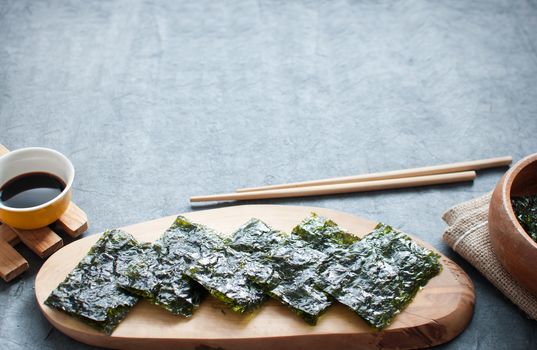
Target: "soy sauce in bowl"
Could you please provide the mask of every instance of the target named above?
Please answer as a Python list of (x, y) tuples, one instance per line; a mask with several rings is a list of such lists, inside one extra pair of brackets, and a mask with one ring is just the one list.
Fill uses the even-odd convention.
[(20, 175), (6, 182), (0, 189), (0, 203), (6, 207), (19, 208), (28, 208), (37, 206), (46, 203), (55, 198), (65, 189), (66, 185), (60, 178), (53, 174), (42, 172), (33, 172)]

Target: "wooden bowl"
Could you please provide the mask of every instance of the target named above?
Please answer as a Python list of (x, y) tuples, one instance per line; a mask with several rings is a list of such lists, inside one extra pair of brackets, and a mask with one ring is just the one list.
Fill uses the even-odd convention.
[(519, 196), (537, 194), (537, 153), (524, 158), (507, 171), (495, 187), (489, 207), (488, 224), (493, 249), (504, 267), (520, 284), (537, 296), (537, 270), (535, 266), (537, 262), (537, 245), (519, 223), (511, 204), (511, 196)]

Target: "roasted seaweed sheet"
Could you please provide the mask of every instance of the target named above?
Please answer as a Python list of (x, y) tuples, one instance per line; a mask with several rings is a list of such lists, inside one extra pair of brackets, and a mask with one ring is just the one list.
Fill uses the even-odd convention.
[(353, 310), (371, 326), (377, 329), (384, 329), (393, 319), (412, 299), (421, 287), (425, 285), (429, 280), (440, 272), (441, 266), (438, 260), (439, 256), (433, 252), (418, 245), (408, 236), (385, 225), (379, 224), (372, 233), (365, 236), (362, 240), (350, 245), (346, 251), (330, 256), (321, 267), (322, 285), (323, 289), (341, 303)]
[(199, 305), (204, 294), (204, 290), (195, 282), (189, 278), (183, 275), (185, 266), (167, 257), (168, 249), (157, 241), (157, 244), (149, 244), (144, 246), (141, 254), (135, 257), (120, 273), (118, 284), (123, 288), (134, 294), (144, 298), (154, 304), (159, 306), (176, 315), (181, 315), (187, 317), (192, 316), (193, 312)]
[(134, 261), (123, 271), (120, 285), (131, 292), (147, 299), (151, 302), (175, 314), (190, 317), (199, 305), (205, 293), (204, 289), (196, 282), (184, 275), (185, 271), (196, 258), (213, 249), (215, 245), (221, 245), (222, 241), (215, 232), (201, 225), (192, 223), (183, 216), (178, 216), (173, 223), (156, 242), (145, 249), (144, 254)]
[(111, 230), (104, 233), (89, 252), (49, 296), (44, 302), (48, 306), (63, 311), (82, 320), (89, 325), (108, 334), (112, 333), (116, 326), (122, 321), (129, 311), (136, 303), (140, 299), (117, 286), (118, 271), (130, 263), (132, 257), (140, 254), (140, 244), (129, 234), (119, 230)]
[(343, 248), (359, 240), (359, 237), (352, 234), (341, 228), (333, 221), (312, 212), (311, 215), (304, 220), (292, 230), (292, 234), (297, 236), (306, 242), (313, 248), (328, 254), (330, 254), (332, 250)]
[(184, 274), (194, 280), (209, 291), (212, 295), (223, 302), (234, 311), (241, 313), (252, 311), (260, 305), (267, 298), (264, 292), (248, 281), (247, 277), (242, 270), (245, 258), (245, 254), (226, 246), (224, 239), (212, 230), (202, 225), (196, 224), (183, 217), (178, 217), (172, 228), (165, 233), (158, 244), (168, 248), (167, 257), (171, 263), (180, 263), (185, 265)]
[(269, 295), (285, 304), (307, 322), (312, 325), (316, 324), (318, 317), (332, 304), (325, 293), (315, 287), (318, 283), (317, 270), (324, 258), (324, 254), (307, 246), (306, 242), (284, 234), (271, 228), (258, 219), (252, 219), (232, 234), (229, 246), (249, 254), (244, 269), (249, 278), (262, 288)]

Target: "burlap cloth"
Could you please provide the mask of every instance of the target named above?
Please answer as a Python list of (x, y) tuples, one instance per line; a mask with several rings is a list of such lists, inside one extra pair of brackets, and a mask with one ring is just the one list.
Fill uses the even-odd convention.
[(484, 276), (506, 296), (532, 319), (537, 319), (537, 296), (535, 296), (518, 284), (503, 267), (494, 253), (489, 237), (488, 226), (488, 210), (491, 193), (483, 196), (457, 205), (450, 209), (443, 215), (443, 220), (449, 225), (443, 236), (444, 241), (455, 251), (481, 272)]

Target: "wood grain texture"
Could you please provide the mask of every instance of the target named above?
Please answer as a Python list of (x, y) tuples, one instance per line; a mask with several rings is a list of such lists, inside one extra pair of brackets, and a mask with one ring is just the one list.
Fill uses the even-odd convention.
[(85, 212), (80, 209), (75, 203), (71, 202), (68, 208), (62, 215), (57, 222), (60, 227), (68, 234), (75, 239), (77, 237), (88, 229), (88, 218)]
[(0, 223), (0, 240), (6, 242), (12, 246), (14, 246), (19, 243), (20, 243), (20, 239), (16, 233), (10, 226)]
[(29, 265), (27, 261), (9, 244), (6, 241), (0, 240), (0, 277), (8, 282), (28, 269)]
[(190, 198), (190, 202), (222, 201), (233, 200), (250, 200), (257, 199), (278, 198), (301, 197), (348, 193), (363, 192), (392, 189), (453, 183), (465, 181), (472, 181), (477, 176), (474, 170), (454, 173), (429, 175), (391, 179), (377, 180), (362, 182), (321, 185), (303, 187), (276, 189), (247, 192), (240, 192), (203, 196), (195, 196)]
[(537, 195), (537, 153), (524, 158), (515, 164), (500, 180), (497, 184), (491, 198), (491, 202), (489, 207), (488, 224), (492, 246), (501, 263), (514, 279), (533, 294), (537, 296), (537, 271), (534, 264), (537, 260), (537, 244), (524, 229), (519, 222), (512, 208), (511, 196)]
[(38, 229), (28, 230), (22, 230), (11, 227), (17, 234), (20, 240), (30, 249), (41, 258), (45, 258), (51, 255), (63, 246), (63, 239), (48, 227)]
[(324, 185), (362, 182), (376, 180), (381, 180), (402, 178), (419, 176), (477, 170), (495, 167), (506, 166), (512, 163), (512, 156), (504, 156), (500, 157), (453, 163), (431, 166), (408, 169), (390, 171), (373, 173), (350, 176), (300, 182), (245, 188), (237, 189), (236, 192), (241, 192), (260, 191), (274, 189), (291, 188)]
[[(16, 232), (7, 225), (0, 223), (0, 276), (7, 282), (11, 281), (12, 279), (21, 274), (29, 268), (29, 263), (11, 246), (13, 246), (20, 242)], [(9, 150), (0, 143), (0, 156), (9, 153)]]
[[(154, 349), (204, 349), (210, 347), (224, 349), (328, 349), (408, 349), (432, 346), (449, 341), (461, 332), (471, 319), (475, 297), (472, 283), (464, 272), (446, 257), (442, 257), (443, 271), (429, 282), (418, 294), (414, 300), (395, 320), (388, 328), (381, 332), (374, 332), (356, 315), (341, 305), (334, 305), (321, 317), (317, 326), (309, 326), (284, 306), (271, 300), (252, 315), (242, 317), (232, 312), (214, 298), (206, 299), (191, 319), (176, 317), (162, 309), (143, 301), (138, 304), (111, 336), (106, 336), (65, 314), (47, 307), (43, 303), (47, 296), (66, 276), (101, 235), (94, 235), (75, 242), (63, 248), (46, 261), (36, 277), (35, 290), (38, 303), (45, 316), (57, 329), (71, 337), (87, 344), (112, 348), (127, 349), (149, 348)], [(288, 206), (248, 205), (194, 212), (183, 214), (192, 220), (209, 226), (225, 234), (229, 234), (250, 218), (257, 217), (274, 227), (288, 232), (305, 217), (313, 211), (333, 219), (339, 224), (360, 236), (370, 232), (376, 223), (350, 214), (321, 208)], [(175, 215), (123, 228), (142, 241), (154, 241), (173, 222)]]
[[(27, 261), (11, 246), (13, 246), (20, 242), (20, 241), (16, 233), (8, 226), (0, 223), (0, 277), (8, 282), (28, 269), (29, 265)], [(0, 143), (0, 156), (9, 153), (9, 150)]]

